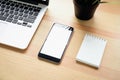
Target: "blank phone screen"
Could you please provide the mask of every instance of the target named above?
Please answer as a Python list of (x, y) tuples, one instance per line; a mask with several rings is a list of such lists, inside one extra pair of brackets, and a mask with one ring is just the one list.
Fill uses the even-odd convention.
[(68, 29), (70, 28), (67, 26), (66, 26), (59, 24), (54, 24), (54, 25), (51, 30), (42, 48), (40, 53), (50, 56), (60, 59), (61, 59), (62, 55), (63, 54), (67, 44), (69, 40), (70, 36), (72, 32), (73, 31)]

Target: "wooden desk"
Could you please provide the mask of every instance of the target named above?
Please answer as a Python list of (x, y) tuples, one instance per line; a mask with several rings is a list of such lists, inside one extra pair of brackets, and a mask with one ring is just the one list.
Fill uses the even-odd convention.
[[(50, 0), (50, 4), (46, 14), (44, 17), (29, 46), (26, 50), (20, 50), (6, 46), (0, 44), (0, 80), (120, 80), (120, 1), (118, 0), (105, 0), (112, 3), (100, 4), (95, 14), (94, 18), (88, 21), (82, 21), (77, 19), (74, 15), (74, 9), (72, 0)], [(39, 60), (37, 56), (40, 49), (51, 27), (54, 22), (57, 22), (65, 24), (74, 27), (75, 30), (69, 45), (66, 50), (63, 58), (61, 64), (57, 65), (47, 61), (41, 60)], [(108, 41), (103, 58), (101, 65), (99, 69), (96, 69), (78, 62), (74, 61), (84, 36), (86, 32), (90, 32), (96, 35), (108, 40)]]

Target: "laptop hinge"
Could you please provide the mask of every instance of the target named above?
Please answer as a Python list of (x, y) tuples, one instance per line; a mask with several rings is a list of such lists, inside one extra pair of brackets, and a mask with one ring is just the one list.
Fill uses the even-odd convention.
[(17, 1), (21, 1), (33, 4), (38, 5), (39, 3), (42, 4), (48, 5), (49, 4), (49, 0), (19, 0)]
[(28, 3), (38, 5), (38, 2), (33, 0), (17, 0), (20, 1), (27, 2)]
[(47, 5), (49, 5), (49, 0), (40, 0), (40, 3)]

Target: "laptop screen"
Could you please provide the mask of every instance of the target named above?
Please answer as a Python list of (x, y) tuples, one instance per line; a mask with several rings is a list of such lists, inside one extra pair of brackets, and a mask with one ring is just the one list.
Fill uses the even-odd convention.
[(49, 4), (49, 0), (18, 0), (21, 1), (30, 3), (35, 4), (41, 3), (47, 5)]

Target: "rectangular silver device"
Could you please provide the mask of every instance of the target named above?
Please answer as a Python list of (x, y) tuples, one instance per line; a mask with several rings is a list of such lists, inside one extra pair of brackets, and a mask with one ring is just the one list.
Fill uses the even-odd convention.
[(70, 38), (73, 31), (73, 28), (72, 27), (61, 24), (55, 23), (51, 29), (51, 31), (50, 31), (48, 36), (47, 36), (46, 40), (43, 45), (38, 55), (40, 57), (51, 60), (55, 62), (60, 62), (60, 61), (62, 58), (64, 52), (68, 43)]
[(38, 26), (42, 19), (47, 9), (49, 2), (49, 0), (0, 0), (0, 44), (4, 44), (10, 46), (21, 49), (26, 49), (28, 46), (34, 34), (38, 27)]

